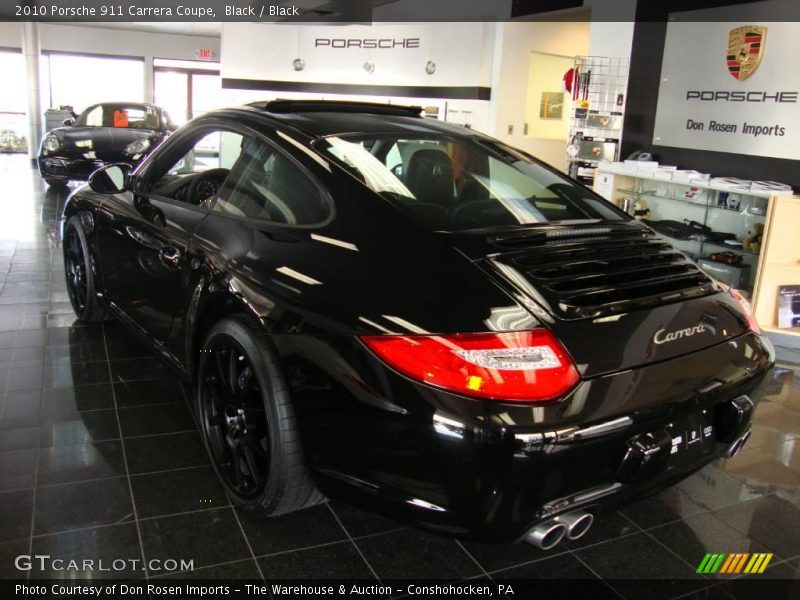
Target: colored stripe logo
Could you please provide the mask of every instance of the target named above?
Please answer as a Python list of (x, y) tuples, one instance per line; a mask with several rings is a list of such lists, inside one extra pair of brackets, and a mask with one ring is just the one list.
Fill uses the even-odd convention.
[(763, 573), (773, 557), (773, 553), (707, 553), (698, 567), (696, 572), (702, 574), (738, 574), (742, 573), (749, 574)]

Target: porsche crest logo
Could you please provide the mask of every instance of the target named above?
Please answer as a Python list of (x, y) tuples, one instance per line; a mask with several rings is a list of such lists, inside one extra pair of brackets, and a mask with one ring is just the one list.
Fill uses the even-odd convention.
[(729, 32), (726, 58), (728, 69), (732, 76), (738, 80), (746, 80), (757, 68), (763, 55), (766, 33), (766, 27), (758, 25), (745, 25), (733, 29)]

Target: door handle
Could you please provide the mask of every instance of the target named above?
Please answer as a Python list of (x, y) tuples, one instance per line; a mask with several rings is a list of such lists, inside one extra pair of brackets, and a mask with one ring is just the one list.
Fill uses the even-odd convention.
[(159, 247), (158, 241), (154, 237), (131, 226), (126, 226), (125, 229), (128, 235), (136, 242), (147, 248), (154, 249)]
[(173, 246), (167, 245), (161, 247), (160, 251), (160, 255), (163, 261), (168, 265), (174, 267), (178, 267), (181, 257), (181, 253), (179, 249)]

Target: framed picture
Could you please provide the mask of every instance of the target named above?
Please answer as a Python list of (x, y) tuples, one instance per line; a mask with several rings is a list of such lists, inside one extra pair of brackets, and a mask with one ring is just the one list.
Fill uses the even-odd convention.
[(540, 119), (562, 119), (563, 114), (564, 100), (565, 96), (563, 92), (542, 92), (541, 96), (540, 111)]

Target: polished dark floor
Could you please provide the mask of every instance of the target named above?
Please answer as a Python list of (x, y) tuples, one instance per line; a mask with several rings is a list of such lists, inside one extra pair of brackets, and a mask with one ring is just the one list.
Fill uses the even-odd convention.
[[(800, 351), (783, 349), (769, 397), (760, 405), (751, 442), (736, 459), (715, 464), (661, 494), (601, 518), (586, 537), (546, 553), (527, 545), (492, 545), (459, 541), (408, 528), (336, 502), (272, 520), (257, 519), (232, 510), (213, 474), (189, 411), (186, 392), (150, 354), (117, 325), (77, 326), (64, 287), (55, 221), (63, 198), (46, 189), (23, 157), (0, 156), (0, 176), (4, 190), (0, 218), (0, 390), (0, 577), (20, 577), (13, 564), (14, 556), (33, 553), (65, 557), (161, 558), (194, 559), (195, 572), (170, 576), (257, 578), (331, 577), (387, 580), (402, 578), (454, 581), (469, 578), (603, 579), (610, 598), (642, 598), (642, 588), (631, 588), (633, 579), (664, 580), (647, 591), (653, 598), (695, 597), (724, 599), (738, 596), (725, 578), (694, 575), (705, 552), (773, 552), (776, 556), (764, 577), (797, 578), (800, 568)], [(164, 577), (158, 572), (125, 572), (128, 577)]]

